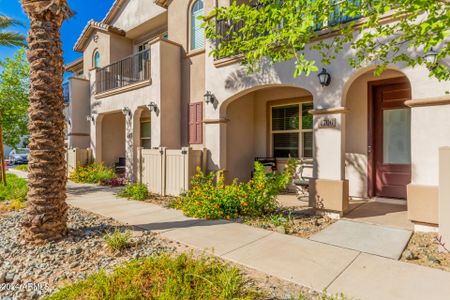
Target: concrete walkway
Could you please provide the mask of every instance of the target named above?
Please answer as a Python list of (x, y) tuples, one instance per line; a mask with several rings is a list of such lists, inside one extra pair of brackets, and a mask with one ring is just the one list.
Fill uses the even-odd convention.
[(70, 183), (68, 187), (68, 203), (73, 206), (132, 225), (138, 229), (159, 232), (162, 236), (198, 249), (204, 250), (222, 258), (319, 291), (327, 290), (329, 294), (342, 293), (353, 299), (396, 300), (450, 299), (450, 273), (406, 263), (369, 254), (296, 237), (268, 231), (241, 224), (223, 221), (206, 221), (185, 217), (181, 212), (146, 203), (130, 201), (116, 197), (111, 189)]

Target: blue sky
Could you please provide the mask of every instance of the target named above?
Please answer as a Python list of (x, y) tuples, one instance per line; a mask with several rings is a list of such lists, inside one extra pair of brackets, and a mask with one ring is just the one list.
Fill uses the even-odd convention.
[[(86, 24), (91, 19), (101, 21), (108, 11), (114, 1), (115, 0), (68, 0), (69, 6), (77, 13), (72, 18), (64, 23), (61, 30), (61, 38), (63, 43), (64, 57), (66, 63), (70, 62), (81, 56), (81, 53), (73, 52), (73, 47), (75, 43)], [(28, 20), (21, 7), (19, 0), (0, 0), (0, 14), (6, 15), (13, 18), (20, 20), (28, 26)], [(6, 57), (11, 57), (18, 49), (1, 47), (0, 50), (0, 61)], [(18, 27), (13, 30), (26, 34), (28, 29), (26, 28)]]

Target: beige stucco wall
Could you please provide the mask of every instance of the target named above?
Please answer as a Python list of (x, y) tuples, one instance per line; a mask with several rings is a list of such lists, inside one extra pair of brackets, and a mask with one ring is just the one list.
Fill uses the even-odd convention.
[(255, 155), (255, 147), (254, 143), (255, 137), (254, 112), (254, 98), (252, 94), (244, 96), (241, 100), (232, 103), (228, 108), (227, 115), (228, 122), (227, 125), (227, 159), (228, 163), (227, 170), (229, 179), (238, 178), (241, 180), (248, 180), (251, 174), (252, 166)]
[(69, 111), (71, 123), (69, 134), (68, 148), (89, 148), (90, 144), (89, 141), (90, 125), (86, 118), (90, 113), (90, 94), (89, 81), (87, 80), (75, 77), (69, 78), (70, 86), (70, 98)]
[(105, 164), (110, 165), (114, 165), (114, 163), (118, 161), (120, 157), (125, 157), (125, 118), (121, 111), (116, 113), (113, 113), (104, 115), (101, 126), (102, 126), (102, 142), (103, 146), (102, 153), (102, 160)]
[(110, 50), (110, 63), (113, 63), (123, 59), (128, 56), (130, 56), (133, 52), (133, 42), (127, 38), (112, 34), (110, 38), (111, 47)]
[(121, 9), (114, 19), (112, 20), (111, 25), (119, 28), (125, 31), (129, 31), (150, 20), (156, 18), (160, 15), (165, 13), (167, 11), (165, 9), (153, 3), (153, 1), (143, 0), (129, 0), (125, 1)]
[[(193, 1), (172, 1), (168, 10), (168, 31), (169, 39), (181, 45), (181, 102), (181, 126), (182, 130), (181, 135), (181, 142), (184, 146), (188, 145), (188, 107), (189, 103), (203, 101), (203, 96), (206, 92), (205, 85), (205, 53), (200, 49), (193, 52), (190, 49), (189, 33), (190, 27), (189, 20), (190, 8)], [(211, 6), (213, 1), (205, 0), (205, 12)], [(194, 145), (195, 148), (201, 147), (201, 145)]]
[[(111, 51), (111, 34), (96, 30), (95, 33), (90, 36), (90, 40), (87, 44), (83, 52), (83, 71), (85, 75), (89, 74), (89, 71), (94, 68), (94, 62), (93, 60), (95, 51), (98, 50), (100, 54), (100, 65), (103, 66), (109, 65), (111, 61), (110, 55)], [(94, 40), (94, 36), (98, 36), (97, 42)]]

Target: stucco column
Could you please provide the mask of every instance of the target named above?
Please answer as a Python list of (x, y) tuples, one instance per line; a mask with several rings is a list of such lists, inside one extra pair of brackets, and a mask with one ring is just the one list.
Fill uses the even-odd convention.
[(345, 108), (338, 108), (336, 109), (329, 109), (310, 111), (314, 116), (314, 178), (310, 183), (310, 205), (320, 210), (331, 211), (341, 215), (348, 209), (348, 182), (345, 178), (345, 171), (344, 173), (345, 161), (344, 149), (345, 143)]
[(450, 220), (449, 216), (450, 208), (450, 184), (449, 186), (450, 178), (450, 147), (444, 147), (440, 149), (439, 162), (439, 232), (442, 237), (446, 249), (450, 250)]
[(130, 113), (125, 115), (125, 141), (126, 145), (125, 146), (126, 168), (126, 175), (128, 180), (133, 181), (134, 181), (133, 164), (133, 159), (134, 155), (133, 154), (134, 150), (133, 131), (133, 115), (134, 114)]
[(89, 115), (93, 118), (90, 122), (91, 131), (90, 140), (90, 146), (93, 151), (93, 157), (96, 162), (102, 162), (102, 127), (103, 115), (91, 115), (93, 114)]
[(223, 170), (227, 174), (226, 147), (227, 121), (226, 119), (210, 119), (204, 121), (204, 128), (205, 132), (204, 136), (205, 140), (205, 146), (208, 150), (207, 157), (207, 170), (212, 171)]

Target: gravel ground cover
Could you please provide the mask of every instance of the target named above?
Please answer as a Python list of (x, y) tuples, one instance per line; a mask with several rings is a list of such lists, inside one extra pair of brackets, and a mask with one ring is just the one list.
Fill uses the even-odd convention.
[(421, 233), (417, 232), (413, 234), (413, 235), (405, 250), (402, 255), (401, 260), (407, 262), (413, 263), (446, 271), (450, 272), (450, 253), (446, 251), (439, 251), (438, 246), (438, 235), (435, 233)]
[[(69, 208), (69, 223), (70, 233), (64, 240), (43, 246), (29, 245), (20, 240), (20, 221), (24, 211), (8, 212), (0, 213), (0, 300), (27, 299), (41, 299), (65, 285), (76, 282), (101, 269), (112, 271), (115, 267), (133, 259), (137, 259), (160, 253), (170, 253), (175, 255), (184, 252), (188, 252), (197, 255), (204, 255), (204, 253), (172, 241), (164, 239), (157, 234), (146, 232), (133, 232), (129, 248), (119, 253), (109, 251), (104, 241), (104, 237), (117, 229), (124, 230), (128, 229), (112, 219), (105, 218), (74, 208)], [(246, 280), (246, 286), (262, 292), (262, 299), (309, 299), (313, 300), (326, 299), (347, 299), (343, 297), (333, 297), (325, 298), (322, 294), (246, 267), (227, 262), (239, 268)]]
[(281, 233), (298, 236), (304, 238), (308, 238), (312, 235), (324, 229), (335, 222), (336, 220), (326, 216), (317, 215), (312, 209), (303, 207), (295, 207), (285, 208), (281, 207), (279, 210), (269, 215), (259, 217), (245, 218), (239, 221), (249, 225)]
[(154, 234), (148, 233), (136, 234), (130, 239), (133, 246), (119, 253), (113, 253), (105, 245), (104, 236), (117, 228), (126, 229), (112, 219), (102, 218), (75, 208), (69, 208), (69, 225), (70, 233), (64, 240), (47, 244), (43, 246), (28, 245), (20, 239), (20, 221), (24, 211), (5, 213), (0, 216), (0, 299), (37, 299), (44, 295), (48, 295), (59, 286), (85, 278), (87, 274), (102, 269), (108, 270), (121, 263), (128, 260), (145, 256), (164, 251), (173, 251), (174, 247), (170, 242), (160, 239)]

